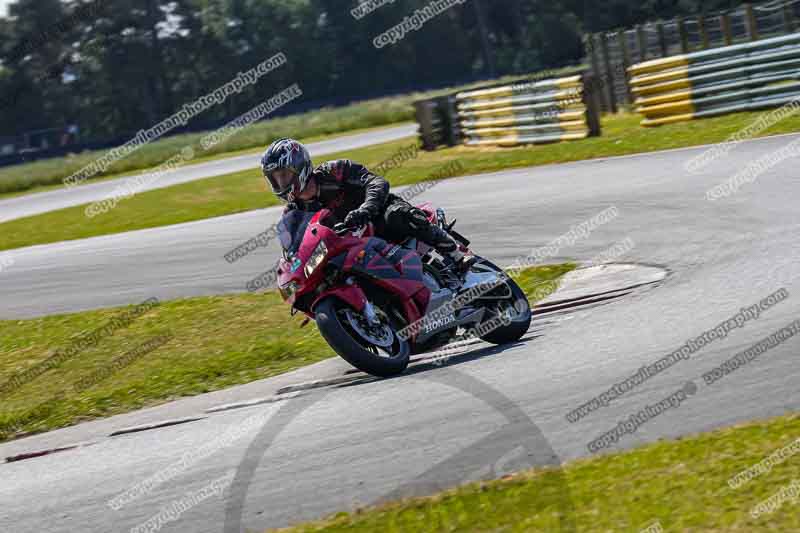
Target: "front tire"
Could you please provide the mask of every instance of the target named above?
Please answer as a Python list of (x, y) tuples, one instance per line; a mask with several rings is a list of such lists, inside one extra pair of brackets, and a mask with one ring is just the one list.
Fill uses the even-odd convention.
[(383, 350), (387, 355), (381, 355), (379, 349), (369, 344), (357, 331), (352, 328), (343, 314), (347, 311), (354, 312), (340, 300), (334, 297), (330, 297), (323, 300), (317, 305), (315, 313), (317, 326), (323, 337), (339, 356), (358, 369), (369, 374), (379, 377), (391, 377), (402, 373), (408, 365), (410, 356), (410, 347), (407, 341), (400, 340), (397, 336), (397, 329), (390, 323), (388, 324), (394, 336), (393, 342), (389, 350)]
[[(480, 337), (485, 342), (500, 345), (516, 342), (526, 334), (532, 320), (532, 310), (527, 296), (515, 281), (509, 277), (505, 282), (510, 289), (511, 295), (508, 299), (500, 301), (492, 307), (498, 316), (502, 313), (511, 313), (511, 323), (500, 327)], [(503, 272), (503, 270), (485, 259), (480, 259), (480, 263), (498, 272)]]

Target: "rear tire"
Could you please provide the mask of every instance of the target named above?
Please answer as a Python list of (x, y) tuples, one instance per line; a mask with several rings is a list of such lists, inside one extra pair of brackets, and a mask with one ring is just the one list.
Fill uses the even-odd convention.
[(323, 300), (316, 306), (315, 312), (317, 325), (323, 337), (339, 356), (358, 369), (369, 374), (379, 377), (391, 377), (402, 373), (408, 365), (410, 356), (410, 348), (408, 342), (398, 339), (396, 327), (392, 326), (395, 337), (393, 348), (395, 353), (390, 357), (384, 357), (376, 353), (377, 349), (372, 346), (373, 352), (360, 341), (360, 336), (343, 322), (340, 311), (350, 308), (337, 298), (331, 297)]

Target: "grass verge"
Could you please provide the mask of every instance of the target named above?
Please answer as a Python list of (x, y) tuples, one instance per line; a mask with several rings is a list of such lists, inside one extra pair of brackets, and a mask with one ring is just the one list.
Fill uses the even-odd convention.
[[(0, 441), (65, 426), (89, 419), (117, 414), (187, 396), (208, 392), (280, 374), (331, 357), (333, 353), (312, 324), (301, 330), (299, 317), (289, 318), (289, 310), (274, 290), (265, 293), (183, 299), (161, 303), (119, 327), (125, 309), (106, 309), (32, 319), (0, 321)], [(530, 290), (557, 279), (575, 267), (571, 264), (533, 267), (519, 274), (520, 286)], [(30, 379), (15, 380), (27, 371)], [(103, 334), (91, 335), (110, 326)]]
[[(92, 219), (84, 217), (84, 207), (74, 207), (0, 224), (0, 250), (185, 222), (275, 205), (277, 201), (267, 190), (258, 170), (254, 169), (143, 193), (123, 201), (112, 211)], [(639, 127), (640, 116), (631, 114), (607, 116), (603, 119), (604, 136), (577, 142), (510, 148), (473, 148), (461, 146), (432, 152), (421, 152), (402, 166), (388, 172), (387, 177), (393, 185), (406, 185), (429, 180), (438, 169), (457, 161), (460, 166), (455, 175), (466, 175), (515, 168), (631, 154), (721, 142), (757, 119), (760, 113), (740, 113), (727, 116), (654, 128)], [(326, 160), (345, 156), (373, 167), (415, 141), (411, 138), (390, 143), (331, 155)], [(763, 132), (762, 136), (800, 131), (800, 116), (791, 116)]]
[[(571, 508), (572, 531), (604, 533), (614, 531), (642, 532), (658, 523), (663, 531), (706, 532), (779, 532), (800, 531), (800, 515), (797, 511), (797, 501), (786, 501), (775, 512), (753, 518), (750, 513), (754, 507), (800, 478), (800, 460), (792, 458), (735, 490), (728, 485), (728, 479), (763, 460), (775, 451), (792, 443), (800, 434), (800, 415), (794, 414), (766, 421), (761, 421), (673, 441), (663, 441), (630, 451), (585, 459), (565, 465), (560, 471), (536, 469), (511, 475), (501, 480), (473, 483), (426, 498), (409, 499), (351, 513), (340, 513), (325, 520), (281, 530), (285, 533), (338, 532), (354, 533), (379, 531), (394, 532), (545, 532), (566, 531), (561, 525), (562, 512)], [(566, 486), (572, 505), (563, 505)]]
[[(0, 224), (0, 250), (90, 237), (187, 222), (277, 205), (279, 201), (268, 189), (259, 169), (239, 172), (195, 181), (162, 189), (144, 192), (123, 200), (113, 209), (90, 219), (85, 216), (85, 206), (72, 207), (14, 220)], [(400, 147), (415, 144), (416, 140), (410, 139), (328, 156), (324, 159), (334, 159), (349, 155), (369, 165), (375, 165), (389, 157)]]
[[(177, 166), (192, 165), (246, 155), (253, 155), (256, 162), (264, 150), (267, 144), (258, 144), (257, 146), (228, 151), (211, 155), (204, 155), (197, 153), (193, 159)], [(295, 137), (300, 141), (307, 144), (316, 142), (334, 140), (342, 137), (382, 130), (388, 127), (414, 123), (410, 121), (362, 128), (329, 134), (322, 134), (309, 137)], [(40, 192), (45, 192), (64, 188), (63, 183), (59, 180), (53, 183), (38, 185), (26, 189), (7, 192), (0, 192), (0, 200), (17, 197)], [(116, 179), (145, 173), (155, 170), (158, 166), (152, 167), (138, 168), (112, 174), (105, 174), (94, 178), (90, 181), (93, 183)], [(0, 177), (4, 171), (0, 169)]]
[[(204, 152), (204, 160), (228, 157), (233, 152), (269, 145), (272, 140), (282, 137), (294, 137), (314, 140), (326, 136), (348, 133), (354, 130), (413, 121), (412, 97), (408, 97), (387, 98), (365, 102), (335, 109), (331, 108), (259, 122), (240, 131), (228, 140)], [(106, 154), (109, 150), (85, 151), (68, 157), (48, 159), (0, 169), (0, 194), (26, 190), (45, 185), (58, 185), (64, 179)], [(186, 145), (199, 146), (200, 141), (208, 132), (170, 136), (145, 145), (93, 177), (90, 181), (105, 176), (128, 173), (155, 167), (179, 153)]]

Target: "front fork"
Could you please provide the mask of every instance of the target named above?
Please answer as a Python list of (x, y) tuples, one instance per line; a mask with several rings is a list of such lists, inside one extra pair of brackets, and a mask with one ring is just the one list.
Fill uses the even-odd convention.
[[(369, 301), (363, 290), (349, 278), (347, 284), (325, 291), (319, 295), (311, 307), (312, 314), (319, 302), (328, 297), (335, 297), (342, 301), (356, 311), (362, 314), (373, 324), (380, 322), (374, 307)], [(401, 311), (406, 321), (410, 324), (419, 320), (422, 316), (420, 311), (412, 300), (403, 300)]]

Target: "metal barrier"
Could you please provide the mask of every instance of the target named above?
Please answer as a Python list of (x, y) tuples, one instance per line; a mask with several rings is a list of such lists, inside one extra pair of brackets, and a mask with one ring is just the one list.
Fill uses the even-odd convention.
[(781, 106), (794, 100), (800, 101), (800, 32), (785, 36), (643, 62), (629, 68), (631, 91), (635, 97), (636, 111), (644, 115), (643, 126), (655, 126), (736, 112)]
[(502, 145), (533, 144), (582, 139), (600, 134), (600, 123), (593, 91), (587, 90), (593, 86), (585, 74), (568, 77), (509, 85), (495, 88), (461, 92), (456, 95), (459, 129), (466, 145)]
[(590, 65), (593, 73), (597, 77), (604, 76), (607, 82), (601, 103), (603, 112), (617, 112), (620, 107), (628, 108), (633, 102), (625, 74), (628, 67), (638, 62), (759, 40), (797, 32), (800, 15), (800, 4), (795, 0), (768, 0), (755, 5), (746, 3), (735, 9), (716, 12), (704, 12), (663, 21), (653, 21), (624, 30), (585, 35), (586, 55), (584, 63)]

